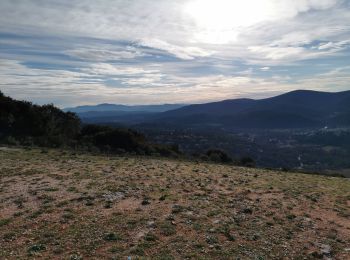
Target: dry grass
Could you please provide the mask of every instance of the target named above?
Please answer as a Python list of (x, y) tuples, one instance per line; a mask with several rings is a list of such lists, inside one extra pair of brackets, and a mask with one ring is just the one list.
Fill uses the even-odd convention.
[(125, 259), (129, 256), (135, 259), (308, 259), (328, 257), (335, 259), (350, 259), (350, 183), (348, 179), (242, 168), (212, 164), (134, 157), (107, 157), (75, 154), (54, 150), (43, 153), (39, 150), (22, 150), (0, 149), (0, 259), (30, 258), (63, 259)]

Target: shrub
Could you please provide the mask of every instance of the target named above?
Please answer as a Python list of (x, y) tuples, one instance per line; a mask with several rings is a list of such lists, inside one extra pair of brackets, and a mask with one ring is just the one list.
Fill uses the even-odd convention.
[(165, 222), (160, 225), (161, 233), (166, 236), (171, 236), (176, 234), (176, 229), (174, 225), (173, 226), (171, 222), (165, 221), (167, 222)]
[(108, 233), (106, 234), (105, 234), (103, 238), (105, 239), (103, 240), (110, 241), (116, 241), (121, 240), (120, 236), (119, 236), (114, 233)]
[(240, 166), (249, 167), (255, 167), (255, 165), (256, 165), (254, 160), (250, 157), (243, 157), (239, 160), (239, 164)]
[(216, 149), (211, 149), (206, 152), (206, 156), (208, 157), (210, 161), (221, 163), (231, 163), (232, 161), (232, 160), (224, 151)]

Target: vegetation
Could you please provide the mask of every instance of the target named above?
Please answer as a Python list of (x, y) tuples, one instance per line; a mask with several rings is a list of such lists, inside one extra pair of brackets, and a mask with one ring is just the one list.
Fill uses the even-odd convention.
[(0, 142), (12, 145), (17, 145), (17, 144), (30, 146), (34, 145), (48, 147), (70, 147), (76, 149), (83, 149), (91, 151), (100, 151), (108, 153), (131, 153), (151, 155), (176, 156), (180, 153), (177, 147), (168, 145), (160, 145), (149, 143), (143, 135), (135, 131), (124, 128), (116, 128), (93, 125), (82, 125), (81, 121), (74, 113), (68, 112), (64, 112), (52, 105), (39, 106), (25, 101), (18, 101), (3, 95), (0, 91)]
[(56, 147), (64, 145), (71, 145), (78, 136), (80, 131), (81, 125), (80, 120), (74, 113), (66, 113), (57, 108), (52, 105), (46, 105), (42, 106), (34, 105), (30, 102), (13, 100), (12, 98), (4, 96), (0, 91), (0, 136), (3, 141), (6, 141), (11, 144), (15, 144), (17, 143), (24, 144)]
[(232, 158), (229, 157), (224, 151), (216, 149), (211, 149), (206, 152), (207, 159), (209, 160), (209, 161), (221, 163), (229, 163), (233, 162)]
[(196, 129), (180, 129), (174, 130), (166, 128), (144, 128), (138, 127), (138, 130), (145, 134), (149, 139), (159, 143), (174, 143), (178, 144), (184, 154), (193, 155), (198, 157), (203, 154), (202, 158), (208, 160), (207, 156), (202, 152), (215, 148), (226, 152), (229, 157), (231, 157), (236, 164), (245, 165), (240, 162), (245, 156), (254, 159), (254, 166), (261, 168), (266, 168), (300, 170), (325, 174), (342, 171), (343, 175), (350, 177), (350, 136), (350, 128), (330, 129), (308, 129), (290, 130), (242, 131), (221, 130), (199, 127)]

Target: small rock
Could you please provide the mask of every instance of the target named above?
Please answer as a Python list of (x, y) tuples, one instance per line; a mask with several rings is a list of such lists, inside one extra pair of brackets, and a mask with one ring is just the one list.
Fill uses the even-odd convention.
[(193, 215), (193, 211), (187, 211), (186, 214), (188, 216), (192, 216)]
[(332, 252), (331, 246), (325, 244), (321, 244), (320, 246), (320, 250), (322, 254), (326, 256), (330, 256), (331, 254), (331, 250)]
[(103, 195), (103, 196), (106, 201), (110, 201), (111, 202), (123, 199), (125, 197), (124, 193), (120, 192), (116, 192), (114, 193), (107, 193)]
[(155, 221), (148, 221), (147, 224), (148, 227), (151, 228), (155, 228), (156, 224), (155, 226)]

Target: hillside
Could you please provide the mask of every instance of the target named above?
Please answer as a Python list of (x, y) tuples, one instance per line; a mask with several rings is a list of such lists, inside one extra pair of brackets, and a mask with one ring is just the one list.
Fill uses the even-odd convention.
[(138, 157), (107, 157), (73, 153), (57, 150), (42, 151), (0, 148), (0, 259), (44, 258), (55, 259), (125, 259), (130, 256), (134, 259), (237, 259), (312, 259), (317, 258), (350, 259), (350, 210), (350, 181), (338, 178), (272, 171), (184, 161)]
[(35, 144), (45, 146), (54, 146), (71, 145), (73, 140), (78, 137), (81, 127), (81, 123), (79, 118), (73, 113), (68, 112), (66, 113), (57, 108), (52, 104), (40, 106), (26, 101), (15, 100), (10, 97), (6, 96), (0, 91), (0, 142), (6, 142), (15, 143), (20, 142), (29, 145)]
[(350, 91), (334, 93), (312, 91), (302, 90), (298, 90), (274, 97), (260, 100), (244, 99), (227, 100), (213, 103), (201, 104), (187, 106), (160, 114), (158, 119), (153, 122), (188, 126), (195, 125), (199, 125), (203, 126), (215, 124), (222, 126), (238, 128), (255, 128), (259, 129), (280, 128), (293, 128), (320, 127), (329, 126), (331, 127), (350, 126)]
[(84, 123), (89, 123), (99, 124), (102, 123), (115, 123), (121, 125), (133, 125), (143, 123), (147, 120), (154, 118), (158, 118), (156, 117), (161, 113), (145, 112), (117, 111), (93, 111), (89, 112), (76, 113)]
[(69, 147), (75, 149), (89, 151), (111, 153), (131, 153), (147, 155), (153, 155), (157, 154), (165, 156), (177, 156), (179, 152), (176, 146), (156, 144), (148, 141), (145, 136), (131, 129), (125, 128), (115, 128), (104, 126), (83, 124), (75, 113), (63, 111), (51, 104), (41, 106), (25, 101), (16, 100), (4, 95), (0, 92), (0, 143), (14, 145), (36, 146), (45, 147)]

